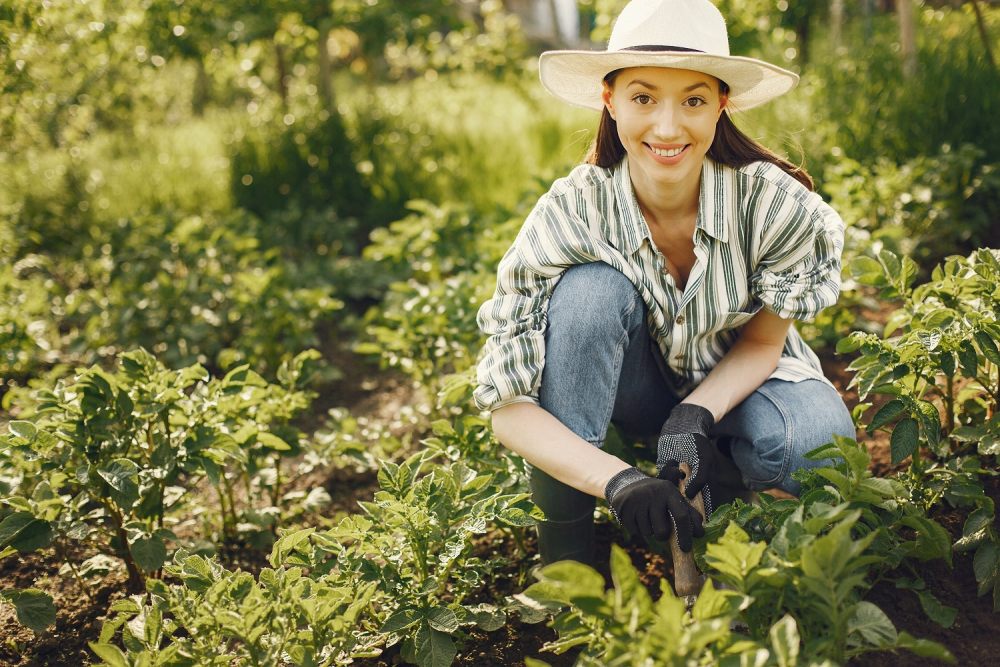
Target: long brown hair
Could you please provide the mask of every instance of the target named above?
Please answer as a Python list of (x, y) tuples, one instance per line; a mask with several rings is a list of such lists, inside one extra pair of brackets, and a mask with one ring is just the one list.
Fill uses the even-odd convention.
[[(738, 129), (730, 117), (728, 111), (723, 111), (717, 123), (713, 142), (707, 154), (712, 160), (731, 167), (739, 168), (757, 161), (765, 161), (775, 164), (810, 190), (814, 190), (814, 182), (805, 169), (792, 163), (776, 154), (752, 139)], [(595, 139), (588, 153), (586, 163), (609, 169), (625, 157), (626, 151), (619, 138), (616, 122), (605, 107), (602, 112)], [(610, 87), (621, 70), (615, 70), (607, 75), (604, 79)], [(720, 80), (720, 95), (728, 95), (729, 86)]]

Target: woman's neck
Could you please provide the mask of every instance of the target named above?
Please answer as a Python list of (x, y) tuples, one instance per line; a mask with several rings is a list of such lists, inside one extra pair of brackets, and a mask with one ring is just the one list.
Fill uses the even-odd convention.
[(700, 198), (701, 175), (699, 171), (692, 182), (664, 184), (646, 181), (641, 178), (632, 177), (632, 185), (638, 202), (648, 224), (669, 228), (680, 226), (685, 227), (695, 222), (698, 214)]

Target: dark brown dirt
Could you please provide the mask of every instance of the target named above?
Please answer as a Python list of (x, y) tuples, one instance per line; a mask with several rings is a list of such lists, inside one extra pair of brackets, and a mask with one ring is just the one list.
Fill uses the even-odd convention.
[[(898, 589), (890, 582), (880, 583), (874, 587), (867, 598), (884, 610), (897, 627), (917, 637), (936, 641), (944, 645), (952, 652), (958, 665), (995, 665), (1000, 652), (1000, 613), (994, 611), (990, 591), (980, 598), (977, 594), (977, 583), (973, 572), (973, 553), (954, 553), (952, 568), (939, 561), (922, 564), (919, 574), (940, 602), (958, 610), (955, 622), (950, 628), (945, 628), (930, 619), (923, 611), (915, 593)], [(875, 654), (857, 659), (853, 664), (869, 666), (904, 667), (918, 667), (942, 664), (937, 661), (917, 657), (907, 651), (896, 654)], [(933, 517), (948, 530), (953, 540), (957, 540), (961, 535), (966, 514), (960, 510), (953, 509), (939, 512)], [(996, 502), (1000, 502), (1000, 479), (994, 478), (986, 484), (987, 493)]]
[(125, 584), (127, 577), (124, 572), (113, 572), (84, 591), (73, 577), (63, 577), (58, 574), (59, 562), (51, 555), (42, 551), (22, 556), (18, 554), (0, 561), (0, 580), (3, 586), (40, 588), (52, 596), (57, 610), (56, 625), (38, 635), (18, 623), (13, 607), (6, 605), (0, 606), (0, 667), (74, 667), (91, 663), (94, 659), (87, 645), (87, 641), (97, 641), (106, 610), (112, 602), (126, 596)]

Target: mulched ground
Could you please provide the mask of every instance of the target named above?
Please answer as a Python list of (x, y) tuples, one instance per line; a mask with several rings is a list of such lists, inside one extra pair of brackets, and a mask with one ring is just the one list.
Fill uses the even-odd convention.
[[(72, 577), (58, 575), (59, 564), (53, 554), (43, 552), (21, 556), (16, 555), (0, 561), (0, 587), (37, 587), (53, 595), (58, 611), (56, 626), (38, 636), (17, 624), (12, 606), (0, 605), (0, 667), (76, 667), (94, 661), (86, 642), (96, 640), (109, 603), (124, 596), (125, 573), (114, 572), (89, 586), (87, 594)], [(890, 616), (898, 628), (905, 629), (912, 635), (942, 642), (954, 653), (959, 665), (993, 665), (1000, 654), (1000, 614), (993, 612), (990, 596), (977, 597), (970, 554), (956, 554), (952, 570), (942, 563), (931, 563), (920, 573), (942, 603), (959, 609), (955, 625), (945, 630), (925, 616), (914, 593), (885, 584), (876, 585), (869, 598)], [(545, 623), (527, 624), (514, 617), (502, 628), (494, 632), (472, 631), (467, 635), (455, 664), (469, 666), (523, 666), (525, 657), (537, 657), (556, 667), (572, 665), (578, 650), (559, 656), (541, 650), (544, 644), (557, 638)], [(357, 367), (345, 372), (345, 381), (352, 384), (351, 391), (336, 398), (355, 397), (352, 414), (369, 414), (393, 409), (379, 398), (387, 397), (392, 406), (406, 403), (407, 383), (395, 377), (382, 384), (366, 379)], [(353, 511), (357, 499), (370, 496), (378, 485), (373, 473), (333, 472), (324, 485), (333, 497), (335, 510)], [(648, 552), (636, 544), (626, 545), (642, 580), (656, 597), (661, 578), (672, 576), (669, 560)], [(850, 408), (857, 404), (857, 395), (846, 387), (851, 376), (841, 358), (823, 358), (824, 369), (841, 391)], [(914, 666), (940, 664), (907, 654), (871, 654), (853, 662), (858, 665)], [(516, 575), (523, 566), (499, 573), (491, 587), (481, 592), (482, 600), (499, 600), (514, 593)], [(256, 572), (266, 561), (266, 554), (250, 553), (237, 547), (222, 554), (228, 562)], [(881, 475), (891, 472), (886, 437), (877, 433), (872, 449), (874, 471)], [(599, 559), (607, 563), (611, 543), (622, 538), (614, 525), (598, 525)], [(384, 667), (400, 664), (398, 647), (389, 648), (380, 658), (357, 661), (363, 667)], [(945, 511), (936, 517), (956, 537), (961, 533), (962, 513)], [(498, 548), (514, 553), (511, 545), (485, 537), (481, 547), (495, 555)], [(1000, 482), (989, 487), (990, 495), (1000, 503)], [(336, 359), (343, 369), (346, 357)], [(328, 397), (324, 403), (337, 404)]]

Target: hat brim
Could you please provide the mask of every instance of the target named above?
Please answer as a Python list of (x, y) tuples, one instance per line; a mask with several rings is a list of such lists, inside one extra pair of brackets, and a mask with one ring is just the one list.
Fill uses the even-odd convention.
[(725, 82), (729, 87), (729, 103), (739, 110), (752, 108), (786, 93), (795, 87), (799, 79), (797, 74), (757, 59), (692, 52), (657, 51), (580, 51), (563, 50), (545, 52), (539, 58), (539, 73), (542, 84), (553, 95), (573, 105), (599, 110), (603, 108), (601, 80), (611, 71), (629, 67), (664, 67), (697, 71), (711, 75)]

